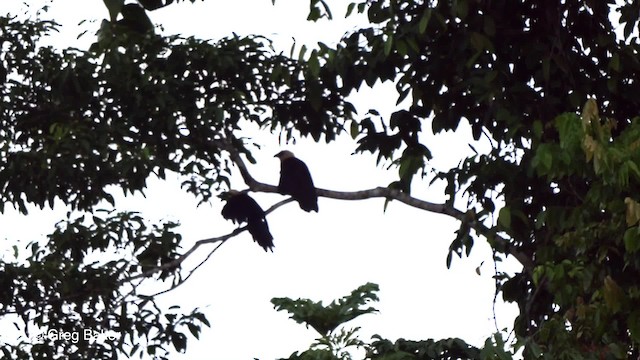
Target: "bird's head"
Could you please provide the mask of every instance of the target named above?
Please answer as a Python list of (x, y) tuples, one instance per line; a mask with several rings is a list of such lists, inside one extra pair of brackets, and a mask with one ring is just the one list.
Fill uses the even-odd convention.
[(281, 161), (286, 159), (294, 157), (294, 155), (291, 151), (285, 150), (283, 150), (275, 155), (274, 157), (278, 157)]
[(229, 191), (219, 194), (218, 197), (219, 198), (223, 200), (227, 201), (233, 197), (237, 195), (242, 193), (241, 191), (230, 189)]

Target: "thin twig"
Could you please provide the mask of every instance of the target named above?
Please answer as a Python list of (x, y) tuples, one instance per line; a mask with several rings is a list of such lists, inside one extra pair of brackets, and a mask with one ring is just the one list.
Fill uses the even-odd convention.
[(174, 284), (169, 288), (149, 296), (150, 297), (155, 297), (173, 290), (181, 285), (187, 281), (195, 272), (199, 268), (221, 247), (227, 240), (221, 240), (218, 244), (198, 265), (193, 268), (185, 278), (180, 280), (175, 284)]

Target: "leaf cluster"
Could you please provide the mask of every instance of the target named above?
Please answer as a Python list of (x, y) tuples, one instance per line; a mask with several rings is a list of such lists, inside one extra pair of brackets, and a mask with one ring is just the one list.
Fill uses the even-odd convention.
[[(20, 320), (13, 325), (25, 335), (15, 344), (6, 344), (0, 349), (7, 358), (23, 359), (40, 358), (111, 358), (123, 354), (131, 355), (144, 353), (162, 358), (168, 354), (167, 345), (171, 345), (178, 351), (186, 350), (186, 329), (197, 338), (203, 325), (209, 326), (207, 319), (197, 309), (187, 314), (176, 313), (177, 307), (162, 309), (157, 305), (154, 297), (142, 294), (137, 290), (141, 283), (130, 280), (152, 268), (175, 259), (182, 238), (172, 230), (178, 225), (170, 222), (159, 226), (148, 227), (139, 214), (105, 212), (103, 217), (97, 215), (72, 218), (60, 222), (44, 243), (32, 242), (24, 249), (14, 248), (15, 260), (4, 259), (0, 268), (0, 279), (3, 291), (0, 297), (0, 316), (15, 314)], [(52, 336), (52, 333), (78, 334), (79, 341)], [(159, 274), (159, 279), (176, 278), (177, 274), (167, 272)], [(91, 336), (85, 337), (86, 330), (93, 334), (108, 334), (112, 337)], [(109, 258), (105, 254), (107, 249), (114, 250)]]
[(291, 314), (291, 318), (299, 323), (304, 323), (313, 328), (324, 337), (334, 331), (338, 326), (355, 318), (361, 315), (376, 312), (375, 308), (371, 307), (365, 308), (360, 308), (372, 301), (376, 301), (379, 299), (375, 293), (379, 289), (377, 285), (372, 283), (368, 283), (357, 288), (349, 295), (334, 301), (325, 307), (321, 302), (314, 302), (308, 299), (304, 299), (292, 300), (288, 298), (275, 298), (271, 300), (277, 311), (287, 310)]

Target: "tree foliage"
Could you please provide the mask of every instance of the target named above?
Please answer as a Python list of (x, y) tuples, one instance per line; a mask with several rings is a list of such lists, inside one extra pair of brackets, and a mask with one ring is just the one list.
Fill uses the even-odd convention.
[[(182, 238), (171, 230), (177, 225), (172, 223), (148, 225), (136, 214), (115, 212), (113, 190), (129, 193), (143, 192), (150, 176), (165, 178), (167, 170), (184, 175), (184, 188), (207, 202), (215, 192), (227, 187), (230, 163), (224, 149), (229, 147), (250, 157), (243, 142), (233, 135), (241, 119), (292, 134), (335, 139), (338, 118), (349, 117), (352, 110), (334, 84), (327, 85), (314, 78), (306, 81), (307, 64), (275, 53), (267, 39), (258, 36), (225, 38), (214, 42), (192, 38), (162, 37), (139, 27), (147, 15), (139, 9), (122, 20), (103, 21), (96, 41), (89, 50), (38, 47), (37, 39), (56, 29), (56, 23), (3, 17), (0, 22), (3, 51), (1, 62), (8, 75), (1, 88), (0, 155), (1, 209), (10, 204), (26, 215), (29, 205), (54, 206), (60, 200), (72, 211), (43, 245), (36, 242), (13, 260), (4, 259), (0, 268), (4, 294), (0, 314), (20, 314), (23, 324), (14, 323), (24, 334), (24, 342), (1, 348), (9, 358), (69, 357), (106, 358), (121, 353), (132, 355), (139, 352), (161, 357), (169, 345), (181, 352), (186, 348), (186, 331), (197, 337), (202, 325), (209, 326), (201, 311), (183, 314), (157, 308), (154, 296), (143, 296), (137, 291), (141, 281), (154, 277), (178, 285), (184, 280), (177, 261)], [(115, 331), (119, 336), (103, 343), (72, 342), (49, 335), (44, 342), (32, 342), (29, 327), (35, 324), (41, 332), (58, 331), (81, 334), (85, 328), (100, 332)], [(93, 261), (92, 255), (114, 253), (112, 261)], [(146, 339), (146, 348), (138, 346), (138, 338)], [(100, 209), (106, 209), (108, 217), (99, 216)]]
[[(273, 187), (253, 181), (239, 155), (252, 159), (246, 140), (238, 137), (238, 130), (250, 122), (290, 138), (309, 136), (330, 143), (348, 130), (356, 152), (368, 152), (397, 166), (398, 179), (386, 188), (348, 194), (319, 189), (320, 196), (350, 199), (378, 196), (458, 218), (460, 226), (451, 244), (448, 262), (471, 251), (475, 240), (482, 238), (492, 246), (496, 261), (512, 255), (523, 265), (518, 274), (499, 273), (496, 277), (497, 294), (520, 307), (514, 326), (515, 346), (527, 358), (637, 358), (640, 354), (640, 291), (638, 287), (640, 238), (639, 87), (638, 36), (640, 5), (633, 1), (601, 1), (459, 0), (437, 1), (369, 0), (348, 5), (347, 14), (364, 13), (369, 23), (346, 34), (336, 46), (323, 44), (294, 58), (275, 52), (268, 38), (231, 36), (213, 41), (156, 34), (146, 12), (180, 2), (147, 0), (128, 5), (122, 0), (105, 0), (110, 19), (103, 21), (91, 49), (57, 49), (39, 46), (38, 40), (58, 27), (54, 22), (0, 16), (0, 211), (10, 204), (26, 214), (29, 206), (54, 206), (58, 200), (73, 212), (59, 223), (45, 243), (36, 243), (0, 263), (0, 316), (19, 315), (16, 327), (26, 335), (22, 342), (1, 347), (8, 358), (104, 358), (138, 353), (161, 358), (169, 345), (182, 352), (186, 347), (186, 330), (196, 337), (208, 322), (202, 313), (157, 308), (154, 296), (141, 296), (136, 289), (145, 280), (165, 280), (176, 286), (188, 278), (180, 264), (200, 243), (183, 253), (174, 223), (148, 224), (138, 214), (118, 212), (112, 191), (143, 192), (150, 176), (165, 177), (168, 171), (183, 175), (185, 188), (205, 202), (228, 187), (232, 163), (238, 166), (251, 191), (274, 191)], [(470, 123), (474, 138), (487, 137), (492, 144), (491, 151), (464, 158), (454, 169), (430, 169), (432, 154), (423, 134), (457, 129), (462, 121)], [(395, 83), (399, 108), (386, 119), (374, 108), (359, 117), (345, 97), (364, 86), (389, 81)], [(424, 345), (446, 347), (458, 357), (475, 358), (506, 345), (498, 334), (481, 349), (470, 348), (460, 340), (418, 342), (377, 340), (378, 348), (415, 349)], [(31, 342), (29, 328), (35, 324), (42, 329), (117, 331), (118, 337), (99, 343), (72, 343), (62, 338)], [(410, 196), (416, 174), (446, 183), (447, 203), (437, 205)], [(349, 318), (320, 312), (318, 319), (300, 318), (326, 334)], [(311, 0), (309, 21), (334, 16), (326, 1)], [(280, 302), (279, 307), (297, 304), (297, 311), (317, 309), (320, 304)], [(94, 254), (111, 254), (95, 262)]]

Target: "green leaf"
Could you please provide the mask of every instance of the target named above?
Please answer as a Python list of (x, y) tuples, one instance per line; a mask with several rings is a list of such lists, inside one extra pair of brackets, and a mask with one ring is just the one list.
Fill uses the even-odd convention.
[(384, 52), (385, 56), (388, 56), (391, 52), (393, 44), (393, 36), (389, 35), (387, 35), (387, 38), (384, 45)]
[(186, 324), (191, 334), (197, 339), (199, 339), (200, 327), (192, 323), (188, 323)]
[(154, 29), (153, 24), (147, 14), (143, 7), (137, 4), (129, 3), (130, 4), (123, 5), (121, 9), (121, 13), (124, 19), (117, 23), (126, 26), (129, 30), (143, 34), (153, 32)]
[(350, 3), (347, 8), (347, 12), (346, 13), (345, 18), (349, 17), (352, 13), (355, 7), (356, 3)]
[(350, 126), (350, 134), (352, 138), (353, 139), (355, 140), (360, 133), (359, 130), (360, 127), (357, 121), (353, 120), (352, 119)]
[(114, 22), (117, 20), (117, 16), (119, 15), (124, 4), (124, 0), (103, 0), (109, 12), (111, 21)]
[(617, 72), (620, 72), (620, 57), (618, 53), (614, 53), (611, 59), (610, 58), (609, 67), (612, 69)]
[(425, 32), (431, 18), (432, 12), (432, 8), (427, 8), (423, 13), (418, 26), (419, 33), (422, 35)]
[(456, 15), (462, 19), (466, 18), (469, 12), (469, 6), (467, 0), (458, 0), (454, 2), (455, 4), (455, 9)]
[(630, 253), (636, 253), (640, 247), (640, 236), (638, 232), (638, 227), (633, 227), (626, 230), (624, 234), (623, 239), (626, 251)]
[(396, 48), (399, 54), (403, 57), (407, 55), (407, 53), (408, 55), (406, 42), (402, 40), (398, 40), (396, 43)]
[(540, 139), (542, 135), (543, 131), (543, 126), (541, 121), (539, 120), (535, 120), (533, 124), (533, 132), (536, 139)]
[(321, 14), (320, 9), (316, 6), (312, 6), (314, 7), (311, 7), (307, 18), (308, 21), (317, 21), (319, 18), (320, 20)]
[(625, 218), (627, 226), (632, 226), (636, 224), (640, 221), (640, 204), (631, 198), (627, 197), (623, 200), (626, 208), (625, 213)]
[(615, 313), (616, 313), (621, 309), (624, 298), (624, 292), (611, 276), (606, 276), (604, 280), (604, 289), (603, 294), (606, 302), (610, 309)]
[(511, 227), (511, 211), (509, 207), (506, 206), (499, 210), (498, 224), (499, 224), (505, 228), (508, 229), (512, 228)]
[(155, 10), (170, 4), (174, 0), (167, 1), (167, 4), (163, 3), (163, 0), (138, 0), (139, 2), (145, 9), (150, 11)]
[(549, 148), (545, 148), (545, 151), (543, 151), (539, 154), (541, 162), (544, 167), (545, 173), (551, 170), (553, 161), (553, 156), (551, 153)]
[(633, 174), (636, 178), (636, 180), (640, 180), (640, 170), (634, 161), (630, 160), (626, 163), (626, 164), (633, 173)]
[(299, 61), (304, 61), (304, 59), (307, 49), (306, 45), (303, 44), (300, 50), (298, 57)]
[(485, 43), (486, 37), (483, 35), (477, 32), (472, 32), (470, 36), (470, 42), (474, 49), (479, 52), (485, 49)]
[(313, 50), (311, 54), (309, 59), (308, 64), (310, 71), (314, 78), (318, 78), (318, 77), (320, 73), (320, 65), (317, 52), (316, 50)]
[(328, 4), (323, 0), (318, 1), (320, 2), (324, 9), (326, 16), (328, 20), (332, 20), (333, 18), (332, 13)]

